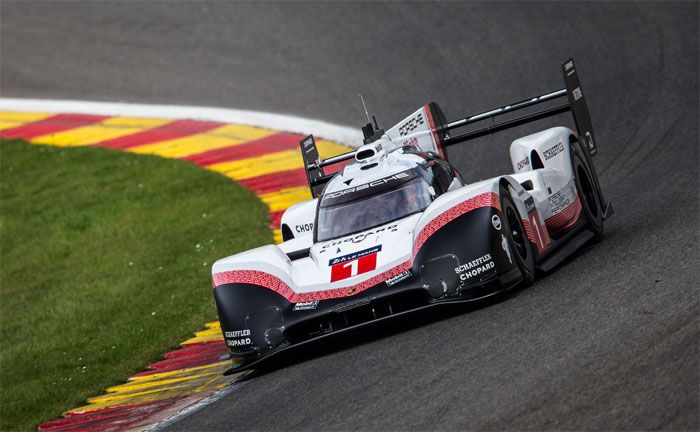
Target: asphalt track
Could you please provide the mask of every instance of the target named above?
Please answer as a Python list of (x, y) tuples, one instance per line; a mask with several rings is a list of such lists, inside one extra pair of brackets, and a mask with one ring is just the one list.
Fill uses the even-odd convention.
[[(251, 4), (243, 3), (17, 3), (5, 1), (0, 4), (1, 24), (0, 93), (6, 97), (44, 97), (210, 105), (291, 113), (360, 127), (363, 119), (357, 93), (361, 91), (382, 125), (390, 125), (426, 101), (436, 100), (450, 117), (476, 112), (561, 87), (560, 62), (572, 55), (576, 60), (596, 128), (600, 152), (596, 160), (605, 195), (614, 202), (617, 213), (607, 224), (607, 239), (591, 246), (530, 287), (485, 307), (450, 310), (436, 316), (421, 316), (292, 359), (279, 368), (244, 381), (229, 395), (170, 426), (172, 430), (258, 429), (263, 430), (633, 429), (696, 430), (700, 427), (698, 240), (698, 3), (516, 3)], [(520, 130), (453, 149), (450, 157), (467, 176), (476, 179), (508, 171), (507, 144)]]

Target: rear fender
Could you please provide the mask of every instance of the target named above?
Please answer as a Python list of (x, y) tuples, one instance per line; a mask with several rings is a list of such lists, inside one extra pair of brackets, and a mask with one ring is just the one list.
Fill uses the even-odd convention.
[(569, 137), (576, 132), (564, 127), (554, 127), (540, 132), (516, 139), (512, 143), (510, 147), (510, 155), (514, 173), (520, 173), (542, 168), (548, 168), (561, 173), (566, 177), (571, 177), (571, 170), (569, 142)]

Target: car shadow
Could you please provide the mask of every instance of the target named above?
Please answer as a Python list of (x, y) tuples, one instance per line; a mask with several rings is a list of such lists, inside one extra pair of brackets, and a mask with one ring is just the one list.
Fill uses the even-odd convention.
[(495, 294), (485, 299), (459, 303), (445, 303), (438, 306), (420, 310), (397, 316), (385, 321), (372, 323), (356, 328), (350, 329), (336, 335), (329, 335), (319, 340), (306, 343), (302, 346), (289, 348), (272, 356), (269, 360), (263, 360), (251, 370), (241, 374), (237, 381), (242, 382), (307, 361), (358, 347), (364, 344), (396, 336), (413, 330), (417, 328), (447, 320), (457, 316), (476, 311), (508, 300), (518, 295), (524, 287), (522, 284), (509, 290)]

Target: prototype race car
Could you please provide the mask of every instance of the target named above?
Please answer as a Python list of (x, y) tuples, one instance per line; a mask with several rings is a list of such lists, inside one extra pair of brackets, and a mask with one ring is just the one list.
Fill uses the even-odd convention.
[[(312, 200), (289, 207), (280, 220), (284, 243), (252, 249), (217, 261), (212, 268), (215, 299), (223, 334), (235, 364), (227, 373), (248, 369), (274, 354), (305, 343), (416, 310), (449, 303), (474, 301), (534, 280), (536, 268), (547, 272), (585, 243), (603, 236), (603, 221), (612, 214), (612, 205), (604, 200), (592, 160), (597, 150), (589, 113), (572, 58), (562, 65), (566, 88), (448, 123), (436, 103), (425, 105), (387, 131), (379, 130), (375, 121), (363, 127), (364, 144), (355, 151), (321, 161), (312, 135), (300, 142)], [(514, 140), (509, 148), (514, 173), (466, 185), (458, 171), (447, 161), (448, 146), (571, 110), (577, 131), (558, 126)], [(495, 117), (563, 98), (567, 102), (496, 123)], [(325, 174), (324, 167), (354, 159), (335, 174)], [(450, 131), (483, 121), (490, 123), (453, 136)]]

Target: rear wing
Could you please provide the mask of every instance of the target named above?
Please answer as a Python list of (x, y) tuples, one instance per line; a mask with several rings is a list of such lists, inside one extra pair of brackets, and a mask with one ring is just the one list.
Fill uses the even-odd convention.
[[(426, 105), (402, 121), (387, 132), (386, 137), (405, 145), (414, 144), (417, 136), (429, 137), (425, 144), (434, 146), (436, 153), (447, 159), (446, 147), (465, 142), (493, 133), (566, 112), (571, 111), (579, 138), (589, 160), (597, 151), (596, 141), (589, 112), (574, 63), (573, 59), (569, 59), (562, 66), (565, 88), (516, 102), (491, 110), (448, 122), (439, 107), (434, 102)], [(320, 159), (312, 135), (301, 140), (301, 149), (308, 181), (313, 197), (319, 196), (324, 186), (335, 174), (326, 175), (322, 168), (354, 157), (354, 152), (345, 153), (325, 160)], [(563, 103), (518, 117), (496, 122), (497, 117), (540, 104), (561, 99)], [(424, 114), (427, 120), (425, 132), (421, 129), (409, 135), (402, 134), (407, 127), (412, 128), (416, 123), (416, 115)], [(487, 120), (489, 124), (451, 136), (449, 132)]]
[[(453, 136), (447, 136), (443, 145), (446, 147), (474, 139), (482, 136), (569, 111), (572, 112), (577, 131), (584, 147), (590, 156), (597, 154), (597, 148), (589, 112), (574, 63), (573, 59), (569, 59), (562, 66), (562, 71), (564, 76), (565, 88), (520, 101), (485, 112), (447, 123), (443, 128), (447, 131), (456, 129), (467, 125), (485, 120), (492, 120), (491, 124)], [(496, 117), (502, 115), (550, 101), (555, 101), (560, 99), (565, 99), (564, 103), (532, 113), (497, 123), (493, 121)]]

